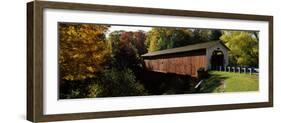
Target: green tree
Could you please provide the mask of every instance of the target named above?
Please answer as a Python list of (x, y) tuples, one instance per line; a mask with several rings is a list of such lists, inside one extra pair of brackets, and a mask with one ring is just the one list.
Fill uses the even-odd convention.
[(149, 52), (150, 52), (167, 49), (169, 48), (173, 48), (177, 47), (184, 46), (190, 43), (191, 38), (192, 34), (191, 35), (191, 30), (183, 28), (162, 28), (154, 27), (148, 32), (146, 40), (146, 44)]
[(222, 35), (222, 34), (221, 30), (213, 29), (194, 29), (192, 33), (193, 34), (192, 39), (193, 43), (203, 42), (208, 41), (212, 41), (219, 40)]
[(220, 40), (220, 38), (222, 35), (222, 31), (217, 29), (212, 29), (214, 30), (210, 30), (210, 35), (208, 37), (209, 40), (212, 41), (216, 40)]
[(195, 43), (205, 41), (209, 40), (208, 39), (208, 30), (198, 29), (194, 29), (192, 34), (193, 34), (192, 38), (192, 42)]
[(229, 52), (230, 58), (230, 64), (236, 65), (251, 66), (258, 66), (259, 57), (258, 56), (259, 52), (258, 51), (258, 32), (242, 31), (223, 31), (223, 34), (220, 39), (225, 43), (228, 48), (230, 48), (230, 54)]

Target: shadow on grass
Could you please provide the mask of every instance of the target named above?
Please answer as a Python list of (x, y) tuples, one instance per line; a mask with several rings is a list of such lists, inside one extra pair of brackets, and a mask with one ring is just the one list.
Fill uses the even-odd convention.
[(225, 77), (220, 75), (210, 75), (209, 78), (206, 79), (202, 84), (201, 86), (200, 84), (200, 90), (199, 88), (198, 93), (210, 93), (215, 92), (215, 90), (219, 88), (221, 86), (222, 86), (224, 80), (228, 78), (229, 77)]

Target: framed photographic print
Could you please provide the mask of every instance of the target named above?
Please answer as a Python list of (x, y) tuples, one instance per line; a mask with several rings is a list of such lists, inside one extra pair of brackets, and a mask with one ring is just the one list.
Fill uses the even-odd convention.
[(194, 11), (116, 6), (73, 3), (35, 1), (27, 4), (27, 115), (27, 119), (34, 122), (40, 122), (128, 116), (208, 111), (266, 107), (273, 107), (273, 16), (225, 13)]

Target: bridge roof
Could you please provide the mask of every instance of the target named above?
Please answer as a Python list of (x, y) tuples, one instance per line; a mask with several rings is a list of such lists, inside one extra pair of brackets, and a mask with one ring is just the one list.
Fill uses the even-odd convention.
[(148, 57), (161, 55), (172, 54), (181, 53), (185, 52), (198, 50), (203, 49), (204, 49), (220, 44), (224, 46), (225, 48), (229, 50), (229, 48), (223, 43), (221, 43), (223, 42), (219, 40), (217, 41), (211, 41), (199, 43), (187, 45), (187, 46), (180, 47), (167, 49), (159, 51), (151, 52), (147, 53), (142, 55), (142, 57)]

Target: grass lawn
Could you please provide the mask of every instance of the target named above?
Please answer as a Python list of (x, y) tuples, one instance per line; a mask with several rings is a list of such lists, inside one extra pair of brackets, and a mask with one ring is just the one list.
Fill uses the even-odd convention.
[(219, 92), (234, 92), (253, 91), (257, 91), (259, 90), (258, 75), (243, 74), (230, 72), (211, 71), (209, 72), (210, 76), (210, 77), (203, 82), (201, 86), (200, 92), (206, 93)]

